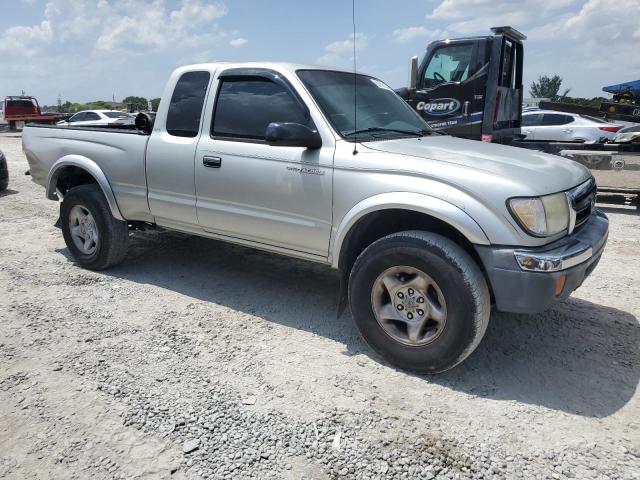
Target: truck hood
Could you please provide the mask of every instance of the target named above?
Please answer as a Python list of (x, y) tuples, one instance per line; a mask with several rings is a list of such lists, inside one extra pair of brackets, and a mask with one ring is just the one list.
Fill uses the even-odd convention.
[[(422, 170), (436, 177), (448, 178), (453, 183), (469, 187), (476, 182), (469, 170), (475, 170), (485, 185), (488, 178), (495, 177), (497, 183), (507, 183), (514, 187), (511, 195), (542, 195), (567, 190), (587, 180), (591, 175), (588, 169), (576, 162), (557, 156), (526, 149), (446, 136), (435, 135), (419, 138), (409, 138), (363, 143), (368, 149), (407, 157), (403, 160), (389, 158), (389, 168), (393, 169), (418, 171)], [(456, 166), (465, 168), (466, 174), (462, 175), (458, 168), (438, 168), (432, 162), (444, 163), (452, 167)], [(414, 162), (421, 158), (426, 162)]]

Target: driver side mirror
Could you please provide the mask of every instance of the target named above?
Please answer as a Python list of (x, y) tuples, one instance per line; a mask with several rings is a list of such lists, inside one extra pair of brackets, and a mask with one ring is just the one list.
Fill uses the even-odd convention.
[(413, 56), (410, 61), (409, 76), (409, 90), (415, 90), (417, 86), (417, 80), (418, 60), (418, 56)]
[(265, 135), (266, 142), (272, 146), (279, 146), (302, 147), (312, 149), (316, 149), (322, 146), (321, 138), (318, 132), (302, 124), (290, 122), (272, 122), (267, 127)]

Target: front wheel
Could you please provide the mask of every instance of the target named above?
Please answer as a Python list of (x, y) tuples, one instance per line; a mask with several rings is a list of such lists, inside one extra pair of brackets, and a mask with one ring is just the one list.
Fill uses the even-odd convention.
[(128, 227), (126, 222), (115, 219), (112, 215), (107, 202), (99, 186), (94, 184), (77, 186), (68, 191), (61, 205), (61, 225), (65, 241), (76, 262), (84, 268), (92, 270), (102, 270), (116, 265), (122, 261), (126, 255), (128, 239)]
[(422, 231), (404, 231), (387, 236), (375, 242), (362, 252), (353, 266), (349, 280), (349, 301), (354, 320), (365, 341), (389, 362), (403, 369), (423, 373), (437, 373), (453, 368), (473, 352), (485, 334), (490, 314), (490, 296), (484, 276), (471, 256), (451, 240), (436, 234)]

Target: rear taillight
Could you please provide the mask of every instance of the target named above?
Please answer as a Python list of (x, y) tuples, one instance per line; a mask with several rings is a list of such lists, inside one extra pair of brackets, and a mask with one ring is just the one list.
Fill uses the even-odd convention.
[(484, 133), (486, 134), (482, 134), (481, 139), (482, 143), (483, 142), (491, 143), (493, 140), (492, 134), (490, 134)]
[(599, 130), (609, 132), (615, 133), (623, 127), (619, 126), (605, 126), (603, 127), (599, 127)]

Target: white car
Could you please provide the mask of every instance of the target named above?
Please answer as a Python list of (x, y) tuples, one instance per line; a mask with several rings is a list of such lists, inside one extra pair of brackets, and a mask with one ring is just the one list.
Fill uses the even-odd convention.
[(613, 139), (622, 126), (604, 121), (594, 117), (548, 110), (531, 110), (523, 112), (521, 132), (525, 135), (525, 140), (548, 141), (571, 141), (596, 142), (603, 138), (608, 139)]
[(119, 123), (123, 120), (131, 117), (128, 113), (111, 110), (86, 110), (78, 112), (67, 120), (58, 122), (58, 125), (63, 125), (86, 126), (95, 125), (95, 126)]
[(616, 143), (640, 143), (640, 125), (630, 125), (632, 126), (627, 126), (618, 131), (613, 141)]

